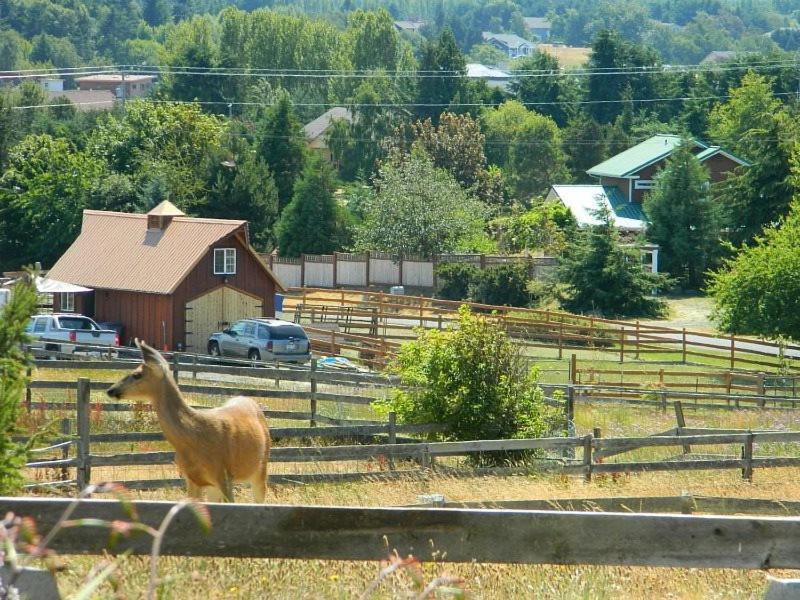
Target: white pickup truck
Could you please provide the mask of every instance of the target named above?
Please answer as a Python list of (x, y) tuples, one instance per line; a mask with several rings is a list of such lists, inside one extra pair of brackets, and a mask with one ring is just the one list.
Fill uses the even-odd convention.
[(30, 348), (72, 354), (77, 350), (99, 351), (97, 346), (114, 347), (119, 347), (119, 336), (115, 330), (102, 330), (97, 323), (88, 317), (74, 314), (47, 314), (32, 317), (26, 329), (27, 333), (33, 340)]

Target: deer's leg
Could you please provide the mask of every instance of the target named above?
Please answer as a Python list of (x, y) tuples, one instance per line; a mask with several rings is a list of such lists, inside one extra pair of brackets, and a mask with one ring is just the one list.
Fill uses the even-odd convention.
[(209, 491), (209, 498), (216, 498), (211, 501), (223, 502), (234, 502), (233, 487), (233, 482), (227, 471), (224, 471), (218, 475), (216, 483)]
[(266, 495), (267, 473), (266, 464), (264, 464), (253, 478), (251, 484), (254, 501), (256, 503), (263, 503)]
[(187, 477), (186, 480), (187, 490), (189, 497), (195, 499), (199, 500), (203, 500), (203, 488), (194, 483), (192, 480)]

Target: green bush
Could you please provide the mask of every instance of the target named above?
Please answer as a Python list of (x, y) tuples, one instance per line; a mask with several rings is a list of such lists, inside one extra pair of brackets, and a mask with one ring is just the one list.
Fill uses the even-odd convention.
[(25, 388), (25, 369), (28, 364), (28, 356), (22, 349), (22, 344), (27, 340), (26, 327), (36, 307), (36, 292), (30, 283), (23, 281), (16, 284), (11, 299), (0, 314), (0, 495), (8, 495), (19, 491), (23, 482), (21, 472), (26, 456), (26, 447), (13, 441), (13, 436), (17, 431), (17, 420), (19, 409), (19, 403)]
[[(527, 368), (519, 350), (491, 317), (474, 315), (465, 307), (461, 307), (458, 325), (445, 330), (421, 330), (417, 340), (404, 344), (392, 368), (399, 376), (404, 387), (394, 392), (390, 399), (378, 405), (385, 411), (395, 411), (400, 421), (407, 423), (435, 423), (446, 426), (446, 432), (437, 434), (438, 439), (449, 441), (495, 439), (515, 439), (548, 436), (563, 425), (559, 411), (544, 404), (542, 391), (538, 386), (538, 371)], [(474, 462), (480, 464), (503, 464), (518, 462), (532, 456), (532, 452), (498, 452), (476, 456)]]
[(437, 286), (437, 296), (443, 299), (452, 300), (467, 300), (469, 297), (469, 286), (471, 282), (480, 271), (477, 267), (468, 263), (447, 263), (436, 266)]
[(475, 302), (485, 304), (524, 307), (529, 306), (531, 299), (531, 295), (528, 290), (528, 276), (526, 266), (522, 264), (510, 264), (489, 268), (476, 272), (469, 285), (469, 297)]

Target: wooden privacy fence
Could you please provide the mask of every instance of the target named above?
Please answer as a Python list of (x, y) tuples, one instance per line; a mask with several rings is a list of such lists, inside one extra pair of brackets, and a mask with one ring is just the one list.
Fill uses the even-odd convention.
[(437, 285), (436, 268), (439, 264), (454, 263), (470, 264), (482, 269), (508, 264), (526, 265), (530, 278), (541, 279), (558, 264), (555, 257), (535, 257), (473, 254), (453, 255), (439, 255), (431, 259), (418, 256), (402, 257), (382, 252), (373, 252), (359, 253), (336, 253), (329, 255), (316, 255), (304, 254), (297, 258), (276, 256), (272, 254), (261, 255), (284, 284), (290, 287), (336, 288), (340, 286), (367, 287), (375, 285), (435, 289)]
[(560, 358), (565, 350), (577, 348), (598, 348), (614, 355), (620, 360), (659, 357), (687, 363), (694, 362), (746, 369), (765, 368), (800, 371), (800, 346), (744, 337), (718, 335), (711, 333), (579, 315), (557, 311), (533, 309), (444, 300), (419, 296), (402, 296), (373, 292), (355, 292), (344, 290), (297, 288), (284, 301), (284, 312), (300, 310), (298, 318), (311, 320), (311, 311), (321, 315), (324, 306), (330, 321), (336, 315), (342, 326), (348, 325), (347, 331), (401, 341), (411, 336), (410, 330), (416, 326), (441, 327), (457, 319), (458, 308), (465, 304), (475, 312), (493, 314), (515, 340), (524, 340), (529, 347), (556, 348)]
[[(424, 561), (449, 562), (618, 565), (627, 566), (763, 569), (800, 567), (800, 518), (792, 517), (713, 516), (522, 510), (427, 508), (388, 508), (207, 504), (212, 525), (210, 533), (203, 533), (190, 511), (183, 511), (172, 521), (161, 546), (161, 555), (334, 560), (385, 560), (389, 554), (412, 555)], [(66, 498), (0, 498), (0, 511), (32, 518), (40, 531), (49, 531), (72, 502)], [(48, 547), (63, 554), (102, 554), (107, 548), (108, 532), (100, 527), (80, 527), (61, 530)], [(109, 500), (81, 500), (72, 519), (129, 520), (129, 513), (120, 502)], [(141, 522), (157, 528), (175, 503), (134, 501), (130, 503)], [(150, 554), (152, 541), (148, 535), (119, 539), (114, 551)]]

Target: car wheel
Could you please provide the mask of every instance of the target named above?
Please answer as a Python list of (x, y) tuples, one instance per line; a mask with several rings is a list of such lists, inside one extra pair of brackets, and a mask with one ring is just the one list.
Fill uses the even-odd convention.
[(216, 357), (222, 356), (221, 355), (219, 347), (219, 346), (217, 342), (210, 342), (208, 345), (208, 352), (211, 356)]
[(251, 349), (248, 354), (248, 359), (253, 360), (260, 361), (261, 359), (260, 352), (256, 349)]

